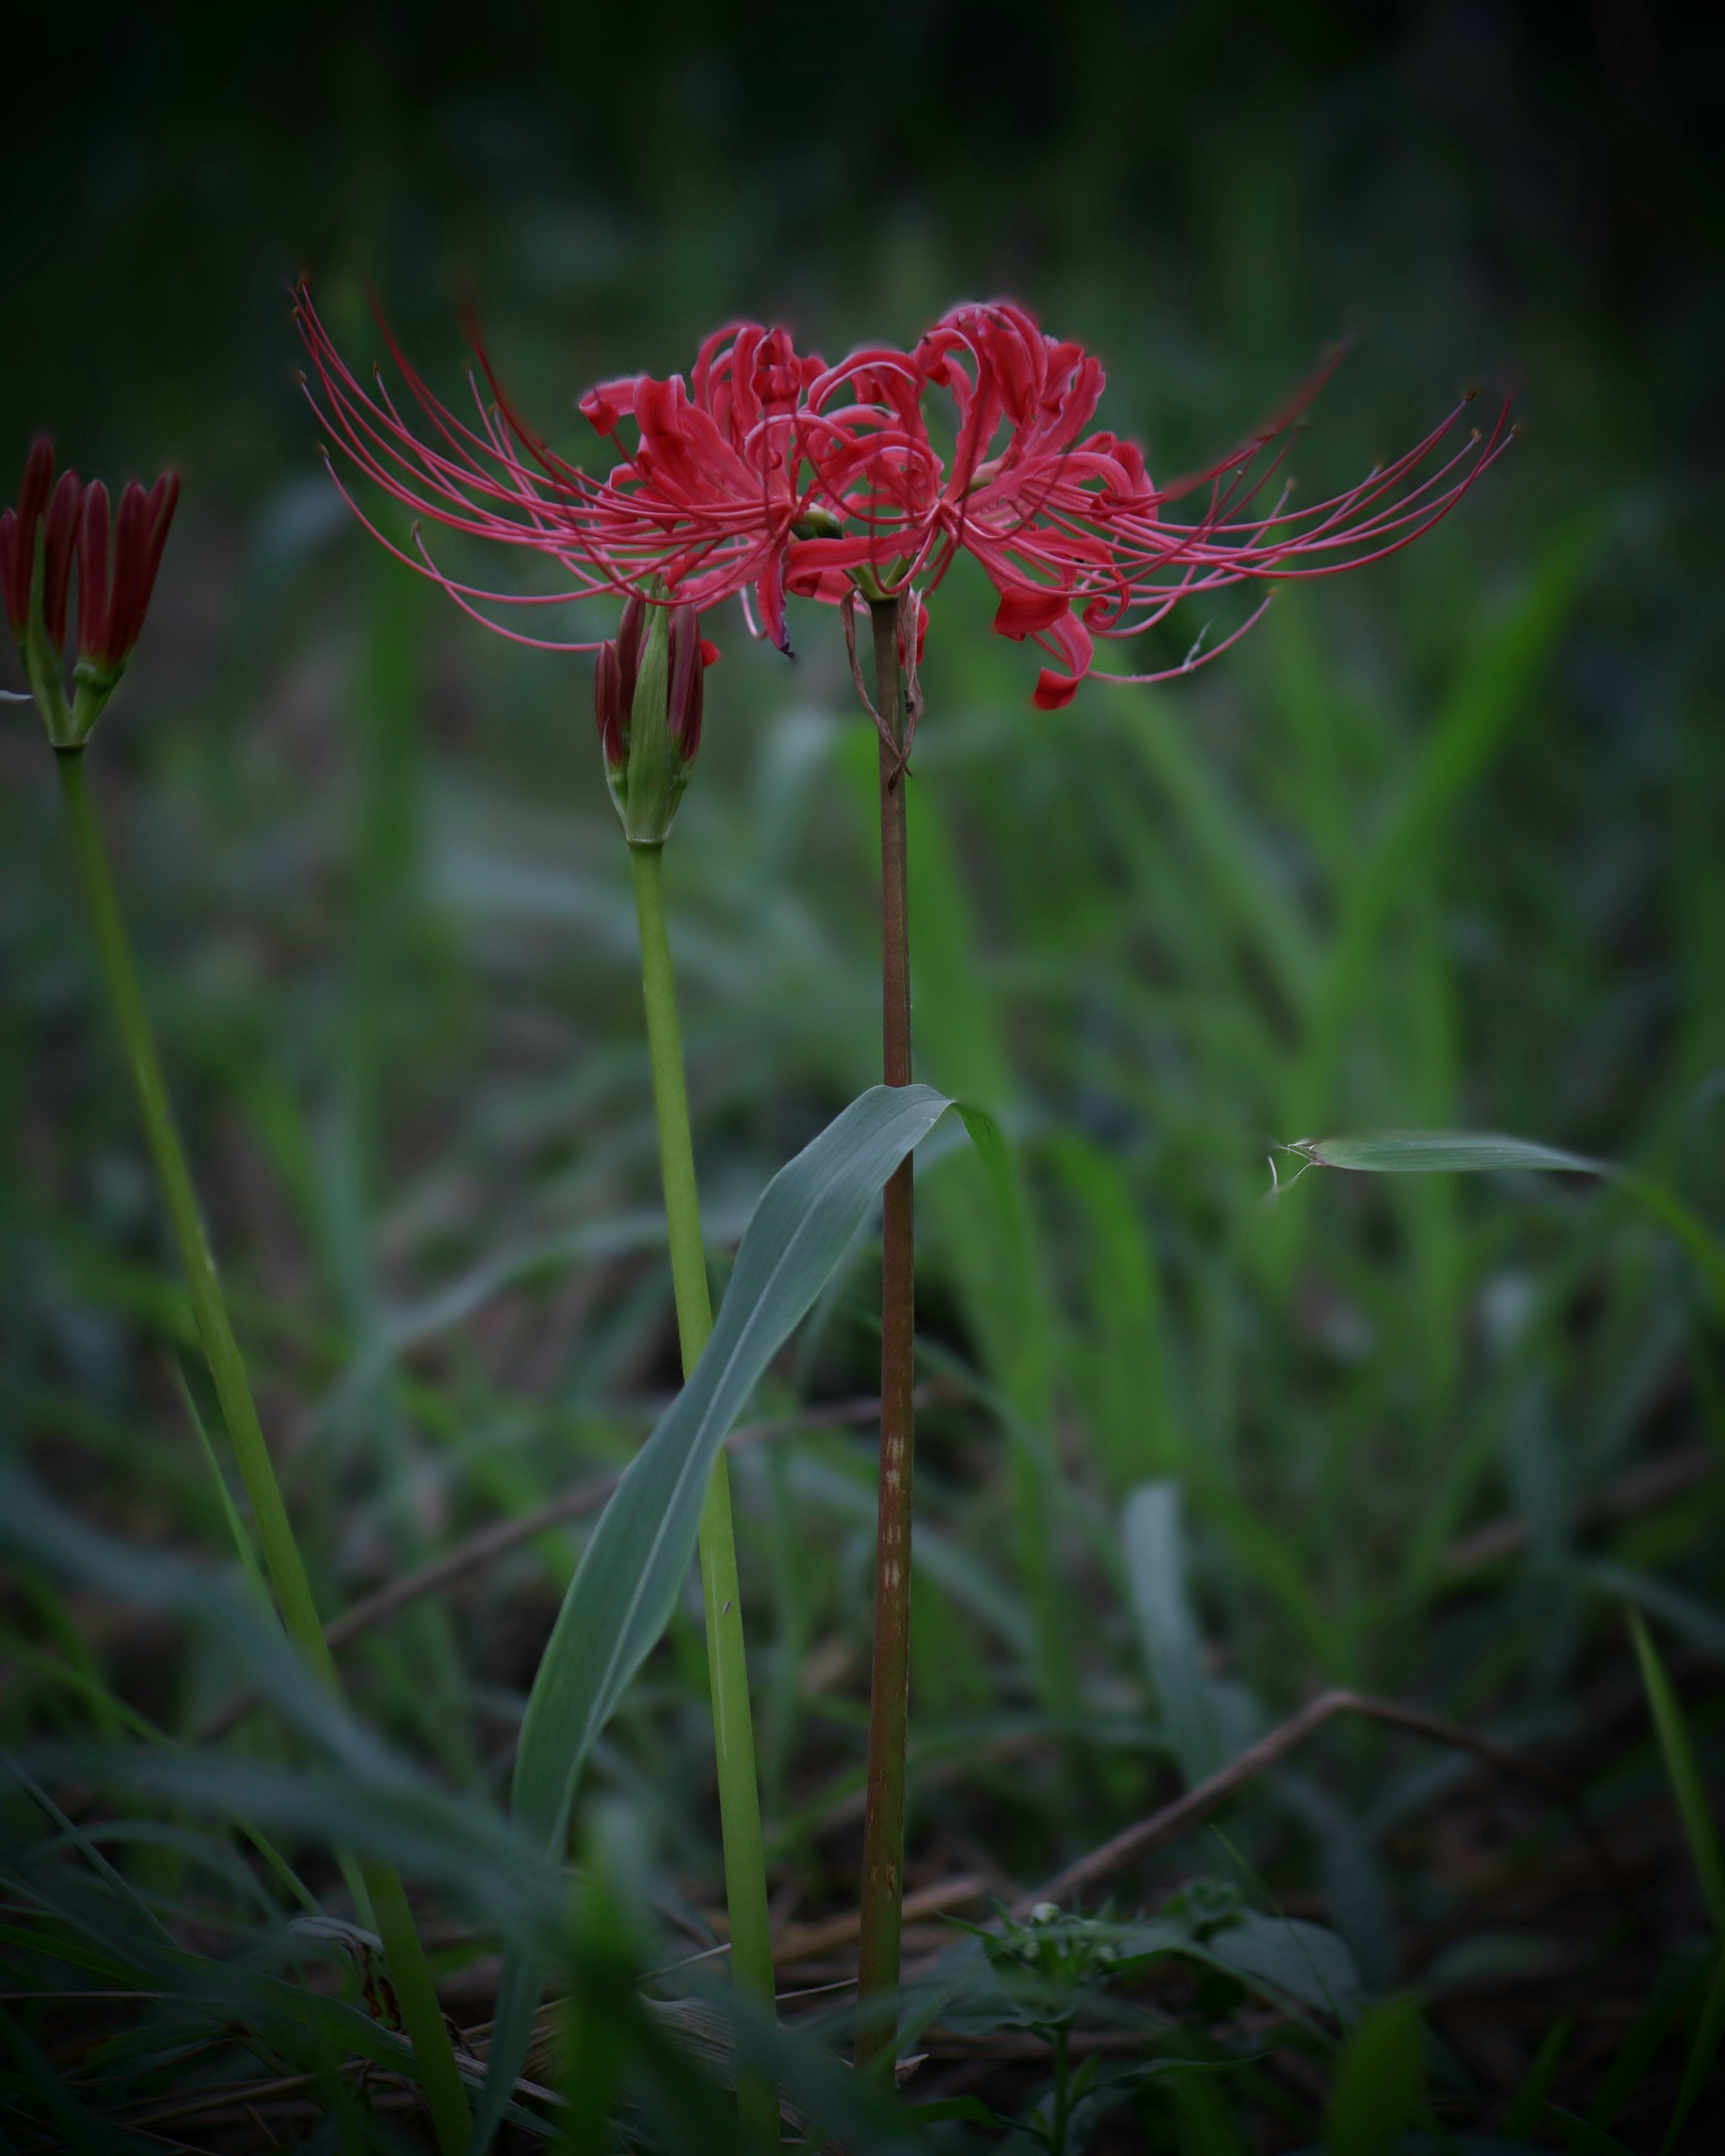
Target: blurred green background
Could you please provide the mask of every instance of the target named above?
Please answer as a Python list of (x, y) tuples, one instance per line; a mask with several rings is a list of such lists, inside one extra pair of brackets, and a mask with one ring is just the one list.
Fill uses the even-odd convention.
[[(377, 350), (373, 286), (420, 367), (459, 391), (459, 308), (476, 304), (503, 379), (560, 444), (579, 446), (574, 397), (614, 372), (683, 368), (728, 318), (784, 321), (833, 357), (854, 341), (911, 338), (951, 302), (1006, 292), (1105, 359), (1104, 424), (1147, 444), (1153, 472), (1214, 452), (1271, 407), (1338, 330), (1364, 332), (1296, 447), (1307, 490), (1342, 484), (1424, 432), (1466, 382), (1515, 391), (1525, 436), (1461, 509), (1416, 550), (1343, 581), (1291, 592), (1208, 675), (1156, 693), (1087, 686), (1068, 713), (1035, 714), (1033, 662), (988, 634), (988, 594), (955, 575), (935, 613), (916, 747), (914, 962), (923, 1073), (1000, 1113), (1018, 1183), (1006, 1217), (961, 1154), (924, 1165), (926, 1376), (914, 1830), (921, 1876), (969, 1850), (1033, 1879), (1166, 1786), (1142, 1717), (1158, 1705), (1117, 1528), (1124, 1494), (1147, 1476), (1178, 1482), (1203, 1679), (1177, 1732), (1180, 1769), (1197, 1773), (1326, 1680), (1362, 1684), (1523, 1733), (1584, 1730), (1625, 1593), (1717, 1655), (1720, 1321), (1672, 1244), (1607, 1187), (1562, 1179), (1308, 1177), (1273, 1211), (1271, 1141), (1347, 1129), (1499, 1127), (1635, 1163), (1725, 1218), (1725, 734), (1721, 734), (1719, 396), (1723, 253), (1717, 19), (1597, 1), (1434, 4), (107, 11), (95, 6), (15, 32), (4, 148), (8, 334), (0, 349), (0, 470), (33, 431), (109, 485), (172, 460), (185, 476), (145, 642), (90, 757), (218, 1249), (331, 1609), (498, 1513), (624, 1455), (675, 1379), (626, 862), (603, 798), (588, 665), (506, 646), (419, 586), (352, 525), (322, 474), (285, 285), (300, 272), (355, 358)], [(34, 716), (0, 726), (0, 1311), (7, 1417), (39, 1469), (134, 1535), (221, 1545), (221, 1524), (166, 1368), (180, 1306), (122, 1075), (72, 902), (53, 776)], [(670, 849), (698, 1152), (716, 1244), (734, 1235), (763, 1178), (877, 1069), (867, 723), (855, 711), (831, 612), (793, 603), (796, 659), (750, 648), (733, 614), (699, 764)], [(810, 1436), (739, 1467), (768, 1808), (778, 1861), (844, 1897), (860, 1753), (870, 1491), (866, 1443)], [(552, 1535), (357, 1652), (362, 1693), (385, 1723), (461, 1781), (496, 1788), (526, 1683), (578, 1543)], [(1437, 1890), (1385, 1881), (1399, 1787), (1377, 1738), (1341, 1739), (1257, 1827), (1261, 1861), (1315, 1864), (1368, 1977), (1413, 1973), (1409, 1924)], [(711, 1871), (709, 1749), (695, 1620), (635, 1691), (599, 1773), (634, 1794), (667, 1861)], [(785, 1367), (778, 1404), (866, 1391), (874, 1289), (868, 1251)], [(189, 1725), (232, 1674), (102, 1638), (151, 1711)], [(1672, 1468), (1658, 1502), (1624, 1498), (1651, 1465)]]

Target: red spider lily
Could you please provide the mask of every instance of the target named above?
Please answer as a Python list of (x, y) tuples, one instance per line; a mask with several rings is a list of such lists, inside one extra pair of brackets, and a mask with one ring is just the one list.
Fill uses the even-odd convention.
[[(602, 482), (551, 451), (505, 400), (482, 352), (478, 355), (489, 398), (474, 377), (475, 422), (465, 424), (430, 393), (385, 327), (392, 353), (432, 439), (414, 433), (381, 381), (367, 393), (346, 365), (301, 287), (295, 316), (322, 394), (311, 399), (327, 434), (353, 464), (416, 517), (546, 557), (567, 580), (559, 591), (539, 594), (486, 591), (456, 583), (435, 565), (415, 530), (416, 559), (391, 548), (463, 604), (537, 605), (609, 594), (652, 599), (659, 592), (699, 610), (752, 588), (768, 633), (785, 649), (783, 562), (793, 526), (811, 518), (836, 531), (837, 518), (813, 488), (797, 490), (797, 421), (809, 382), (824, 372), (819, 359), (798, 357), (787, 332), (742, 323), (710, 337), (697, 357), (692, 394), (680, 376), (661, 382), (642, 375), (601, 385), (582, 399), (582, 409), (603, 436), (632, 419), (639, 436), (634, 453)], [(556, 644), (487, 622), (516, 640), (555, 649), (597, 649), (597, 642)]]
[[(1507, 403), (1487, 438), (1473, 430), (1446, 449), (1466, 402), (1414, 448), (1335, 498), (1295, 510), (1285, 493), (1267, 508), (1259, 500), (1286, 461), (1281, 440), (1324, 385), (1341, 354), (1332, 353), (1279, 413), (1235, 450), (1204, 470), (1160, 488), (1152, 485), (1139, 450), (1106, 431), (1085, 435), (1106, 378), (1096, 358), (1042, 333), (1022, 308), (1004, 303), (957, 308), (919, 344), (913, 361), (922, 377), (951, 392), (959, 420), (956, 445), (937, 501), (883, 533), (900, 551), (882, 577), (891, 585), (914, 577), (932, 589), (961, 549), (978, 558), (1000, 596), (994, 628), (1013, 639), (1032, 639), (1065, 666), (1041, 670), (1034, 700), (1044, 710), (1065, 706), (1091, 666), (1095, 637), (1129, 639), (1163, 620), (1181, 600), (1236, 583), (1308, 578), (1362, 565), (1410, 543), (1445, 513), (1509, 443)], [(1117, 683), (1163, 680), (1202, 662), (1197, 644), (1180, 665), (1149, 673), (1098, 675)], [(1163, 519), (1166, 505), (1202, 494), (1202, 513), (1188, 523)], [(1257, 620), (1263, 606), (1202, 659), (1214, 658)]]
[[(580, 407), (604, 438), (632, 422), (636, 440), (602, 482), (552, 453), (508, 407), (480, 353), (490, 403), (474, 382), (476, 424), (464, 424), (433, 398), (393, 344), (403, 377), (435, 439), (421, 441), (382, 388), (367, 395), (342, 362), (301, 290), (297, 316), (324, 395), (319, 417), (351, 460), (416, 516), (548, 556), (567, 576), (565, 589), (529, 597), (459, 585), (436, 567), (415, 531), (416, 567), (462, 603), (541, 604), (608, 593), (704, 609), (735, 593), (756, 601), (765, 634), (787, 652), (786, 593), (834, 603), (919, 592), (936, 588), (961, 551), (976, 557), (998, 592), (997, 633), (1035, 642), (1059, 665), (1041, 669), (1034, 699), (1045, 710), (1065, 705), (1092, 663), (1096, 639), (1137, 637), (1184, 599), (1230, 586), (1332, 574), (1405, 547), (1441, 517), (1508, 444), (1506, 405), (1490, 433), (1452, 439), (1465, 403), (1415, 447), (1336, 497), (1305, 508), (1260, 499), (1285, 463), (1284, 439), (1333, 371), (1333, 355), (1267, 424), (1205, 470), (1156, 488), (1137, 448), (1103, 430), (1086, 434), (1105, 383), (1101, 363), (1075, 344), (1045, 336), (1025, 311), (1007, 302), (956, 308), (910, 352), (861, 350), (834, 367), (797, 353), (788, 332), (744, 323), (718, 332), (702, 346), (689, 381), (637, 376), (598, 385)], [(950, 459), (934, 448), (924, 407), (931, 385), (951, 394), (958, 424)], [(1123, 683), (1166, 679), (1217, 655), (1255, 621), (1260, 607), (1240, 629), (1173, 668), (1097, 677)], [(1197, 495), (1203, 506), (1190, 521), (1167, 518), (1168, 506)]]
[[(766, 635), (789, 652), (783, 598), (788, 589), (835, 601), (852, 580), (817, 552), (855, 518), (870, 526), (871, 490), (899, 486), (895, 459), (914, 465), (927, 501), (938, 490), (939, 468), (917, 414), (922, 381), (905, 354), (860, 352), (835, 368), (796, 352), (788, 331), (744, 322), (714, 333), (700, 349), (690, 380), (634, 376), (600, 384), (581, 398), (581, 410), (603, 439), (633, 424), (636, 441), (603, 482), (552, 452), (505, 398), (481, 350), (470, 424), (432, 395), (383, 324), (383, 333), (426, 430), (417, 434), (381, 380), (367, 393), (343, 361), (302, 285), (295, 315), (316, 378), (307, 392), (329, 438), (353, 465), (416, 518), (413, 556), (394, 546), (348, 501), (383, 545), (501, 634), (540, 648), (593, 651), (598, 642), (559, 643), (522, 634), (480, 613), (475, 604), (550, 605), (609, 594), (706, 609), (734, 594), (754, 602)], [(416, 526), (418, 519), (536, 553), (555, 563), (565, 581), (558, 590), (530, 595), (458, 583), (434, 563)], [(847, 383), (853, 385), (852, 404), (819, 410)], [(867, 539), (850, 543), (857, 562), (870, 551)]]
[[(0, 515), (0, 593), (38, 704), (57, 747), (80, 746), (116, 685), (142, 628), (179, 492), (177, 476), (164, 473), (147, 494), (137, 481), (129, 482), (121, 497), (110, 565), (110, 501), (100, 481), (85, 488), (69, 470), (54, 485), (52, 444), (39, 436), (27, 459), (18, 506)], [(78, 570), (78, 654), (69, 706), (61, 672), (74, 560)]]

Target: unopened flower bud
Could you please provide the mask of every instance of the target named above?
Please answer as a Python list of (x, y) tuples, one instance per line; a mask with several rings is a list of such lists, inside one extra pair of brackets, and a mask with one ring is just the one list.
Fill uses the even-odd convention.
[(14, 636), (22, 649), (27, 635), (38, 532), (53, 485), (54, 459), (51, 444), (45, 436), (38, 436), (26, 459), (16, 511), (8, 508), (0, 518), (0, 584), (3, 586), (5, 608)]
[[(44, 436), (33, 444), (25, 466), (18, 507), (0, 516), (0, 589), (36, 702), (56, 747), (80, 747), (116, 685), (142, 626), (179, 491), (177, 475), (163, 474), (147, 493), (134, 480), (123, 494), (110, 565), (108, 494), (99, 481), (86, 488), (69, 471), (54, 486), (53, 449)], [(69, 700), (62, 673), (74, 561), (78, 570), (78, 654)]]
[(595, 715), (609, 789), (631, 844), (661, 844), (670, 829), (701, 738), (704, 669), (718, 657), (716, 648), (700, 636), (696, 609), (632, 598), (626, 603), (616, 640), (601, 647), (595, 675)]

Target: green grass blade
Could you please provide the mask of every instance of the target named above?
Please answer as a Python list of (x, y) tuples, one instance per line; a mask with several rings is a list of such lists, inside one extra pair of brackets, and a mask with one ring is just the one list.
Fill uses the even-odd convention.
[(1421, 1173), (1524, 1170), (1594, 1174), (1609, 1183), (1647, 1212), (1672, 1235), (1700, 1275), (1716, 1307), (1725, 1312), (1725, 1247), (1693, 1210), (1657, 1180), (1635, 1169), (1514, 1137), (1495, 1133), (1436, 1130), (1409, 1130), (1296, 1140), (1280, 1149), (1297, 1155), (1305, 1165), (1373, 1173)]
[(1517, 604), (1483, 631), (1459, 674), (1348, 896), (1317, 996), (1315, 1014), (1287, 1095), (1294, 1120), (1310, 1127), (1329, 1104), (1346, 1033), (1367, 986), (1380, 936), (1411, 878), (1440, 844), (1455, 806), (1485, 771), (1523, 712), (1552, 660), (1602, 535), (1602, 520), (1589, 516), (1557, 535)]
[(1681, 1704), (1640, 1612), (1631, 1608), (1625, 1613), (1640, 1665), (1651, 1715), (1703, 1899), (1717, 1938), (1725, 1945), (1725, 1861), (1709, 1798)]
[(1663, 1962), (1652, 1987), (1593, 2096), (1586, 2114), (1591, 2125), (1609, 2130), (1620, 2108), (1641, 2082), (1669, 2035), (1679, 2013), (1695, 1989), (1699, 1973), (1691, 1961), (1673, 1956)]
[(1542, 2116), (1549, 2130), (1558, 2133), (1574, 2156), (1633, 2156), (1633, 2153), (1615, 2137), (1567, 2108), (1547, 2101)]
[(250, 1535), (237, 1508), (182, 1363), (176, 1357), (172, 1366), (177, 1389), (202, 1451), (228, 1532), (246, 1578), (263, 1608), (271, 1607), (269, 1592)]
[(1327, 2112), (1326, 2142), (1331, 2156), (1387, 2156), (1422, 2105), (1425, 2066), (1425, 2031), (1419, 2008), (1412, 1999), (1400, 1999), (1376, 2006), (1362, 2015), (1338, 2061)]
[(1610, 1174), (1608, 1164), (1532, 1142), (1492, 1133), (1442, 1131), (1405, 1131), (1296, 1141), (1288, 1147), (1314, 1166), (1376, 1173), (1423, 1173), (1525, 1169)]
[[(1122, 699), (1109, 714), (1111, 730), (1168, 800), (1198, 860), (1206, 900), (1246, 939), (1291, 1009), (1302, 1013), (1310, 1008), (1320, 980), (1320, 958), (1310, 927), (1293, 892), (1269, 870), (1273, 847), (1193, 740), (1189, 715), (1167, 699), (1142, 695)], [(1094, 751), (1101, 757), (1114, 748), (1111, 742)]]
[(1661, 2156), (1668, 2156), (1708, 2080), (1714, 2059), (1725, 2031), (1725, 1947), (1722, 1947), (1702, 2003), (1677, 2097), (1661, 2148)]
[(1148, 1672), (1188, 1786), (1201, 1781), (1224, 1763), (1224, 1750), (1200, 1661), (1201, 1639), (1185, 1586), (1184, 1548), (1178, 1484), (1166, 1481), (1142, 1484), (1132, 1493), (1125, 1507), (1122, 1532), (1132, 1603)]
[(1243, 2144), (1236, 2131), (1224, 2093), (1206, 2071), (1180, 2072), (1173, 2081), (1170, 2092), (1177, 2124), (1182, 2156), (1242, 2156)]
[(1169, 1392), (1163, 1301), (1151, 1239), (1132, 1189), (1115, 1153), (1080, 1132), (1061, 1131), (1045, 1147), (1050, 1166), (1083, 1220), (1085, 1319), (1070, 1358), (1070, 1376), (1083, 1404), (1096, 1455), (1116, 1495), (1122, 1496), (1137, 1480), (1173, 1471), (1187, 1450)]
[(1704, 1652), (1717, 1659), (1725, 1659), (1725, 1614), (1690, 1592), (1640, 1570), (1606, 1560), (1586, 1560), (1574, 1568), (1590, 1587), (1664, 1622)]
[(1521, 2138), (1531, 2133), (1539, 2122), (1548, 2090), (1574, 2030), (1574, 2016), (1564, 2015), (1553, 2024), (1543, 2041), (1529, 2071), (1512, 2099), (1504, 2116), (1502, 2131), (1507, 2138)]

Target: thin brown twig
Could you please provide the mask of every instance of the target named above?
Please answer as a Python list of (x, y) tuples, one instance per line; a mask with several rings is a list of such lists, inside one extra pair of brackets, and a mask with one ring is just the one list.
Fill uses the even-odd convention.
[[(788, 1927), (773, 1941), (774, 1963), (788, 1964), (814, 1959), (857, 1938), (860, 1928), (860, 1912), (850, 1910), (811, 1923)], [(901, 1906), (901, 1917), (906, 1922), (959, 1907), (982, 1898), (988, 1890), (984, 1880), (968, 1874), (930, 1885), (905, 1895)]]
[(884, 743), (896, 754), (898, 744), (892, 739), (887, 722), (870, 696), (860, 664), (855, 618), (858, 597), (854, 588), (848, 590), (839, 607), (850, 665), (857, 694)]
[(1458, 1724), (1391, 1701), (1337, 1687), (1322, 1693), (1224, 1768), (1150, 1817), (1132, 1825), (1014, 1904), (1009, 1914), (1021, 1918), (1040, 1902), (1063, 1902), (1115, 1876), (1127, 1865), (1198, 1826), (1245, 1784), (1276, 1763), (1321, 1727), (1341, 1713), (1354, 1713), (1470, 1753), (1506, 1773), (1541, 1787), (1574, 1815), (1607, 1875), (1616, 1882), (1616, 1868), (1567, 1778), (1531, 1753), (1481, 1737)]
[[(354, 1640), (421, 1596), (444, 1588), (546, 1532), (600, 1508), (615, 1488), (624, 1471), (620, 1468), (581, 1481), (533, 1512), (491, 1523), (437, 1558), (361, 1599), (324, 1629), (331, 1651), (339, 1653)], [(878, 1398), (861, 1396), (739, 1426), (726, 1438), (727, 1449), (737, 1450), (805, 1430), (870, 1422), (880, 1414)], [(199, 1727), (195, 1743), (217, 1742), (259, 1703), (259, 1695), (249, 1690), (230, 1699)]]

